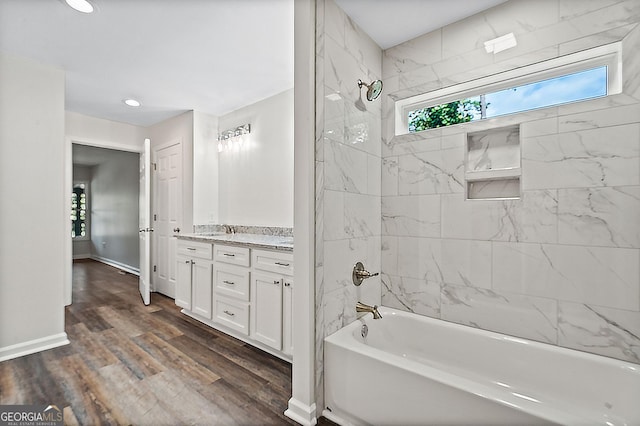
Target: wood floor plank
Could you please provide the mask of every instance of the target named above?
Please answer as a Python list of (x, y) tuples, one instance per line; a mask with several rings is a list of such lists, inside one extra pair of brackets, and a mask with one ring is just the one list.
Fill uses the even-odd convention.
[(12, 367), (9, 362), (0, 363), (0, 401), (2, 404), (11, 405), (19, 404), (23, 397), (22, 395), (24, 388), (18, 384), (18, 370)]
[(173, 309), (164, 309), (164, 310), (152, 313), (154, 317), (160, 318), (164, 321), (169, 322), (179, 329), (182, 334), (186, 335), (192, 339), (206, 345), (211, 341), (220, 337), (218, 333), (213, 329), (179, 312), (179, 310)]
[(139, 327), (140, 327), (146, 331), (152, 331), (159, 336), (166, 340), (179, 336), (183, 334), (179, 329), (179, 328), (168, 322), (160, 320), (153, 315), (139, 315), (141, 316), (136, 316), (135, 320)]
[(286, 404), (283, 405), (281, 399), (273, 396), (279, 395), (280, 389), (261, 377), (245, 369), (223, 357), (213, 356), (211, 350), (197, 342), (196, 342), (184, 335), (171, 339), (170, 343), (179, 348), (185, 348), (193, 359), (230, 383), (233, 383), (236, 388), (250, 396), (254, 399), (263, 403), (277, 411), (286, 409)]
[(114, 308), (110, 306), (101, 306), (96, 309), (101, 317), (114, 328), (131, 337), (141, 335), (147, 331), (138, 325), (137, 321), (133, 321), (131, 315), (127, 315), (126, 313), (121, 313), (119, 309)]
[(179, 369), (182, 373), (190, 379), (190, 383), (205, 386), (214, 382), (220, 378), (220, 377), (208, 369), (198, 363), (186, 354), (168, 343), (153, 333), (145, 333), (144, 335), (136, 337), (134, 340), (142, 349), (146, 351), (163, 365), (169, 365), (174, 369)]
[(105, 366), (119, 362), (118, 358), (96, 338), (96, 335), (88, 330), (84, 323), (79, 323), (67, 328), (69, 339), (74, 341), (75, 349), (90, 367), (95, 370)]
[(143, 306), (138, 291), (137, 277), (120, 274), (117, 269), (92, 261), (73, 263), (73, 304), (65, 309), (66, 331), (72, 344), (0, 363), (0, 404), (54, 404), (63, 409), (66, 424), (91, 425), (105, 424), (168, 425), (196, 424), (233, 426), (238, 425), (291, 425), (296, 424), (283, 415), (290, 397), (291, 368), (289, 364), (182, 314), (171, 298), (153, 293), (150, 306)]
[(93, 306), (89, 308), (74, 312), (79, 321), (82, 322), (91, 332), (101, 331), (113, 328), (112, 325), (107, 322), (98, 314)]
[(272, 384), (279, 387), (288, 392), (291, 390), (291, 364), (274, 357), (250, 345), (246, 344), (239, 346), (237, 344), (231, 345), (228, 344), (228, 339), (217, 339), (206, 345), (209, 349), (223, 357), (271, 383)]
[(79, 355), (73, 355), (60, 360), (64, 368), (61, 378), (65, 387), (65, 395), (79, 423), (88, 425), (101, 424), (128, 424), (127, 418), (107, 392), (98, 374), (87, 366)]
[(103, 344), (110, 349), (123, 365), (127, 367), (134, 375), (140, 379), (157, 374), (165, 369), (161, 363), (155, 359), (123, 334), (115, 330), (105, 330), (97, 336)]
[(283, 413), (287, 407), (285, 402), (281, 405), (280, 409), (275, 410), (259, 401), (256, 400), (233, 384), (229, 383), (224, 379), (220, 379), (200, 392), (208, 399), (225, 408), (225, 410), (234, 421), (234, 424), (243, 425), (295, 425), (296, 423), (285, 417)]
[(185, 386), (185, 383), (171, 371), (166, 371), (144, 380), (158, 399), (164, 404), (165, 409), (187, 424), (228, 425), (232, 420), (225, 410), (211, 401), (204, 398), (201, 393), (197, 392), (194, 388)]
[(129, 422), (133, 424), (147, 424), (151, 425), (172, 424), (180, 424), (183, 420), (174, 416), (169, 410), (165, 409), (165, 404), (159, 400), (148, 384), (134, 376), (131, 371), (121, 364), (102, 367), (99, 372), (105, 387), (113, 397), (113, 404), (117, 405), (127, 416)]

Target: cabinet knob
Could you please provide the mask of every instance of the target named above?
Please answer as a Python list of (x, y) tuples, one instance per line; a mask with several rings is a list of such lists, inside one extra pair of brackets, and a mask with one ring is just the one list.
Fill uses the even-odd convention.
[(280, 283), (280, 280), (274, 280), (273, 283), (277, 285), (281, 284)]
[(180, 232), (180, 228), (178, 227), (174, 228), (173, 231), (174, 233), (178, 233)]
[(291, 285), (291, 283), (289, 282), (285, 282), (284, 285), (286, 287), (290, 287)]

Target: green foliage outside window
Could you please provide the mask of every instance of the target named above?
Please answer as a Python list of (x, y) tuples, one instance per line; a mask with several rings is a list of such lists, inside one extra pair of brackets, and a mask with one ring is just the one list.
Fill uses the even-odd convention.
[(480, 118), (482, 106), (480, 100), (464, 99), (448, 103), (416, 110), (409, 112), (409, 118), (408, 122), (409, 132), (414, 132), (462, 123), (469, 122), (476, 118)]

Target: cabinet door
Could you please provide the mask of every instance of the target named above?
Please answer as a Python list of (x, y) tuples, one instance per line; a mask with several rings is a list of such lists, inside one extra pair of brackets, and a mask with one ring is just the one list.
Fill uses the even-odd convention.
[(292, 317), (292, 302), (293, 280), (290, 278), (284, 278), (283, 299), (283, 326), (282, 351), (287, 354), (292, 355), (293, 351)]
[(175, 301), (176, 305), (188, 310), (191, 310), (192, 279), (192, 270), (191, 259), (182, 257), (178, 257), (177, 260), (176, 286)]
[(212, 263), (198, 259), (194, 259), (192, 266), (192, 311), (195, 313), (208, 319), (212, 319)]
[(251, 279), (252, 284), (251, 293), (252, 306), (251, 315), (251, 337), (258, 341), (278, 350), (282, 350), (282, 277), (274, 274), (270, 274), (254, 272)]

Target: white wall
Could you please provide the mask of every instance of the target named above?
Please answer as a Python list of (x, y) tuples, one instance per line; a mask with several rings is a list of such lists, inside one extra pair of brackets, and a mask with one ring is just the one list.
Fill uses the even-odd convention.
[(99, 148), (93, 149), (105, 151), (102, 155), (103, 161), (94, 167), (90, 187), (91, 252), (94, 257), (107, 262), (134, 270), (139, 270), (139, 237), (138, 232), (139, 210), (139, 154), (135, 153)]
[[(293, 227), (293, 89), (282, 93), (230, 113), (219, 118), (219, 130), (224, 130), (248, 123), (252, 126), (242, 150), (236, 151), (219, 153), (218, 196), (218, 223), (243, 225)], [(215, 191), (211, 182), (210, 194)], [(197, 212), (200, 217), (207, 212)]]
[[(93, 169), (89, 166), (73, 165), (73, 182), (84, 181), (88, 183), (89, 205), (89, 210), (91, 207), (91, 190), (90, 185), (93, 175)], [(91, 243), (90, 239), (83, 240), (73, 239), (73, 259), (87, 258), (91, 257)], [(89, 226), (91, 225), (91, 219), (89, 214)], [(91, 231), (89, 227), (88, 231), (90, 238)]]
[(0, 211), (0, 312), (0, 360), (67, 343), (64, 327), (64, 268), (65, 254), (62, 248), (68, 238), (63, 225), (69, 218), (64, 204), (66, 189), (64, 185), (64, 71), (14, 56), (2, 54), (0, 58), (0, 168), (0, 193), (3, 201)]
[(193, 224), (220, 224), (218, 206), (218, 152), (217, 147), (218, 117), (194, 111), (194, 119), (193, 190), (194, 207), (193, 205)]
[(65, 133), (68, 139), (85, 144), (99, 146), (140, 151), (143, 146), (145, 138), (149, 136), (146, 128), (88, 116), (81, 114), (67, 111), (65, 114)]

